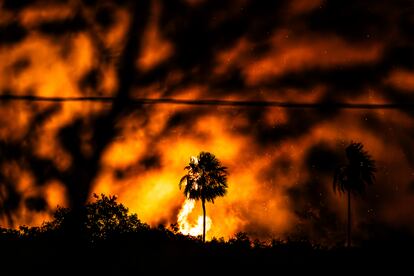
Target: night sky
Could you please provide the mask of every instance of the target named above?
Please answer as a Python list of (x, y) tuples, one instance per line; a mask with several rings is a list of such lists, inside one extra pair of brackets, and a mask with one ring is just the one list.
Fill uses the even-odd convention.
[[(202, 151), (212, 152), (229, 170), (229, 194), (207, 205), (207, 214), (212, 222), (206, 237), (230, 237), (241, 230), (261, 239), (303, 235), (321, 242), (331, 243), (344, 238), (346, 227), (346, 197), (333, 191), (332, 182), (335, 169), (346, 162), (345, 148), (352, 141), (359, 141), (377, 163), (376, 183), (367, 188), (365, 195), (353, 197), (353, 228), (356, 241), (400, 231), (414, 232), (414, 36), (414, 1), (354, 1), (330, 0), (258, 1), (236, 0), (232, 1), (174, 0), (163, 1), (93, 0), (30, 1), (0, 0), (0, 226), (39, 225), (50, 217), (57, 206), (78, 206), (90, 200), (93, 193), (113, 194), (142, 220), (153, 226), (174, 224), (185, 200), (178, 183), (190, 158)], [(197, 203), (187, 219), (193, 225), (201, 213), (201, 204)]]

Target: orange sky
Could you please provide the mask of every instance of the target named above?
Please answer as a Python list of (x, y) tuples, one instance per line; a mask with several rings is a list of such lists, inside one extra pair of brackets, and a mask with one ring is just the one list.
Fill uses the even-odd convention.
[[(411, 110), (357, 110), (285, 109), (281, 108), (165, 105), (137, 105), (96, 102), (44, 102), (0, 101), (0, 206), (5, 209), (0, 214), (1, 226), (37, 225), (49, 217), (57, 205), (70, 206), (75, 192), (116, 194), (123, 203), (142, 220), (152, 225), (176, 223), (179, 210), (185, 199), (177, 185), (190, 158), (205, 150), (214, 153), (229, 169), (229, 193), (206, 207), (213, 224), (206, 237), (230, 237), (240, 230), (259, 238), (282, 237), (304, 231), (314, 238), (328, 239), (345, 229), (345, 201), (331, 189), (333, 168), (344, 161), (344, 148), (351, 140), (362, 142), (376, 161), (379, 169), (375, 186), (369, 188), (366, 198), (355, 198), (355, 228), (362, 230), (367, 224), (374, 223), (414, 229), (412, 210), (414, 174), (413, 135), (414, 116)], [(287, 1), (268, 5), (239, 0), (213, 4), (206, 1), (143, 1), (138, 8), (126, 0), (122, 5), (108, 0), (86, 5), (78, 1), (56, 4), (41, 1), (19, 7), (2, 0), (0, 7), (0, 94), (52, 97), (110, 96), (114, 97), (241, 100), (264, 100), (315, 103), (320, 102), (375, 103), (413, 102), (414, 70), (411, 66), (413, 40), (395, 20), (401, 16), (398, 5), (392, 6), (354, 3), (344, 8), (325, 1)], [(30, 200), (41, 198), (45, 203), (41, 210), (31, 207)], [(201, 207), (197, 204), (189, 219), (194, 223), (201, 212)], [(400, 24), (414, 24), (409, 14)], [(344, 15), (354, 16), (352, 22), (345, 22)]]

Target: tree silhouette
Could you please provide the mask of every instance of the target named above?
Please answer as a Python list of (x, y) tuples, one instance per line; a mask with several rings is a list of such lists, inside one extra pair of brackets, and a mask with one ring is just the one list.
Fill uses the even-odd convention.
[[(129, 214), (128, 209), (122, 204), (117, 202), (117, 196), (107, 196), (103, 194), (99, 196), (93, 193), (93, 198), (94, 200), (84, 205), (82, 211), (84, 220), (80, 222), (81, 227), (80, 231), (88, 241), (93, 243), (98, 241), (107, 240), (116, 236), (129, 233), (135, 233), (149, 229), (148, 225), (140, 221), (137, 214)], [(65, 208), (59, 207), (54, 213), (52, 221), (46, 222), (37, 230), (50, 233), (69, 230), (65, 228), (70, 227), (70, 226), (66, 221), (71, 219), (71, 212), (74, 212), (69, 208)]]
[(347, 246), (351, 247), (351, 193), (356, 194), (363, 194), (365, 191), (365, 186), (373, 184), (375, 180), (375, 175), (376, 169), (375, 162), (367, 152), (363, 148), (363, 143), (351, 142), (346, 149), (347, 164), (338, 168), (334, 174), (333, 185), (334, 191), (338, 191), (340, 193), (347, 193), (348, 197), (348, 213), (347, 236)]
[(182, 177), (179, 183), (180, 188), (185, 181), (184, 194), (187, 198), (197, 200), (201, 199), (203, 211), (203, 242), (205, 242), (205, 228), (206, 216), (205, 201), (214, 203), (214, 199), (219, 196), (225, 196), (227, 189), (227, 168), (221, 165), (221, 162), (212, 154), (208, 152), (200, 152), (197, 157), (191, 157), (189, 165), (183, 168), (187, 170), (187, 174)]

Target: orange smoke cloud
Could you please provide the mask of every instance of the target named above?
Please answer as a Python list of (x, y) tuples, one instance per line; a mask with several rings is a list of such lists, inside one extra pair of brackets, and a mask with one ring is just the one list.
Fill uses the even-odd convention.
[(399, 69), (392, 71), (388, 78), (385, 82), (390, 85), (396, 88), (406, 92), (412, 92), (414, 89), (414, 73), (413, 71), (401, 70), (397, 70)]
[(381, 56), (382, 49), (380, 45), (375, 43), (369, 44), (356, 45), (350, 44), (338, 37), (332, 37), (328, 38), (315, 36), (297, 38), (294, 33), (286, 31), (278, 31), (270, 41), (273, 47), (273, 49), (263, 57), (251, 56), (251, 52), (254, 48), (254, 44), (247, 42), (243, 39), (236, 44), (233, 49), (222, 53), (219, 56), (217, 72), (222, 73), (226, 72), (225, 68), (233, 67), (238, 68), (243, 72), (249, 85), (257, 85), (270, 79), (282, 76), (282, 75), (303, 70), (323, 68), (330, 68), (336, 66), (346, 66), (350, 64), (360, 64), (374, 62)]
[(161, 7), (158, 1), (153, 1), (152, 10), (152, 15), (149, 21), (147, 29), (144, 36), (141, 55), (138, 61), (138, 66), (141, 70), (145, 71), (149, 70), (153, 68), (162, 62), (170, 56), (172, 51), (172, 44), (162, 37), (159, 28), (159, 18), (161, 10)]
[[(166, 220), (170, 223), (175, 223), (177, 209), (182, 203), (182, 196), (178, 188), (178, 181), (184, 173), (183, 168), (191, 156), (202, 150), (211, 151), (229, 168), (230, 173), (228, 194), (225, 198), (216, 200), (215, 204), (207, 204), (207, 213), (213, 222), (207, 236), (209, 238), (216, 236), (230, 237), (249, 223), (252, 217), (259, 226), (270, 225), (270, 232), (282, 234), (292, 227), (294, 216), (289, 209), (289, 200), (283, 193), (283, 189), (279, 188), (268, 191), (266, 185), (259, 185), (261, 171), (269, 166), (272, 159), (271, 155), (257, 156), (252, 141), (243, 136), (232, 134), (231, 119), (222, 109), (219, 114), (205, 116), (199, 119), (193, 126), (190, 132), (184, 129), (176, 129), (161, 138), (160, 143), (151, 146), (155, 154), (160, 154), (160, 164), (152, 169), (148, 169), (140, 175), (136, 173), (144, 168), (136, 161), (142, 159), (147, 152), (141, 149), (148, 147), (152, 143), (148, 136), (157, 137), (157, 133), (149, 132), (138, 137), (131, 133), (125, 135), (126, 139), (117, 140), (115, 145), (119, 145), (119, 150), (110, 150), (105, 156), (103, 161), (106, 166), (114, 166), (111, 173), (105, 170), (102, 174), (107, 176), (99, 177), (95, 187), (96, 192), (105, 192), (119, 195), (119, 199), (127, 205), (145, 221), (154, 225)], [(124, 180), (115, 179), (114, 174), (114, 168), (128, 168), (132, 175), (126, 175)], [(189, 233), (195, 231), (188, 223), (182, 230)], [(192, 213), (200, 214), (199, 205)], [(140, 127), (138, 132), (146, 132), (147, 128)], [(156, 110), (166, 112), (169, 108), (158, 108)], [(131, 119), (128, 121), (130, 126), (134, 124)], [(171, 208), (159, 208), (160, 205), (166, 206)], [(154, 128), (150, 123), (148, 129)]]
[(42, 6), (35, 6), (28, 9), (24, 9), (20, 14), (20, 22), (25, 26), (31, 28), (36, 26), (44, 22), (56, 20), (60, 20), (68, 18), (73, 16), (73, 9), (67, 5), (57, 4), (58, 5)]
[[(229, 169), (228, 194), (207, 205), (207, 214), (211, 221), (206, 238), (233, 236), (236, 232), (243, 231), (260, 238), (283, 237), (292, 233), (300, 226), (311, 232), (325, 221), (323, 210), (328, 209), (341, 225), (345, 220), (345, 205), (342, 199), (331, 190), (332, 155), (342, 156), (344, 147), (350, 140), (362, 141), (379, 165), (378, 185), (369, 188), (379, 220), (394, 224), (391, 208), (397, 206), (411, 210), (412, 194), (407, 191), (413, 181), (411, 127), (414, 122), (410, 112), (390, 110), (308, 110), (279, 108), (165, 105), (130, 105), (129, 98), (148, 98), (258, 100), (313, 103), (328, 98), (350, 102), (387, 103), (390, 98), (377, 83), (364, 83), (348, 93), (340, 93), (330, 84), (331, 80), (307, 82), (307, 72), (375, 65), (386, 55), (386, 45), (378, 40), (352, 41), (338, 34), (326, 35), (315, 30), (307, 30), (302, 23), (288, 28), (284, 25), (266, 29), (267, 36), (259, 39), (243, 31), (229, 40), (226, 33), (208, 42), (213, 46), (195, 58), (196, 62), (184, 61), (183, 65), (166, 62), (183, 54), (173, 38), (182, 19), (164, 27), (169, 11), (161, 1), (152, 1), (150, 15), (139, 43), (139, 51), (133, 60), (136, 67), (130, 78), (139, 80), (126, 91), (125, 108), (112, 120), (114, 132), (104, 147), (96, 165), (99, 169), (92, 182), (92, 193), (113, 194), (143, 221), (151, 225), (179, 223), (181, 232), (196, 235), (200, 233), (200, 204), (187, 201), (177, 186), (190, 157), (202, 151), (212, 152)], [(28, 7), (19, 13), (17, 19), (29, 32), (18, 44), (0, 45), (0, 92), (47, 97), (114, 96), (120, 87), (119, 58), (125, 46), (132, 16), (127, 7), (112, 5), (113, 23), (106, 27), (94, 23), (94, 7), (82, 7), (90, 17), (85, 24), (93, 27), (57, 37), (43, 33), (36, 28), (43, 22), (71, 18), (76, 14), (73, 6)], [(0, 143), (20, 148), (23, 158), (1, 162), (0, 173), (13, 183), (23, 199), (43, 195), (49, 208), (44, 212), (36, 212), (20, 204), (12, 215), (16, 224), (38, 224), (51, 213), (57, 205), (68, 206), (68, 184), (56, 178), (42, 180), (26, 162), (25, 156), (41, 161), (63, 174), (76, 165), (74, 153), (62, 142), (62, 129), (80, 125), (73, 142), (79, 144), (79, 154), (85, 157), (93, 156), (96, 136), (94, 119), (112, 115), (114, 104), (98, 102), (36, 103), (35, 102), (0, 102)], [(377, 82), (401, 91), (406, 97), (414, 86), (412, 71), (403, 68), (392, 70)], [(292, 22), (319, 7), (321, 1), (298, 1), (285, 5)], [(229, 14), (220, 10), (212, 12), (218, 19), (206, 23), (205, 30), (220, 33), (220, 27), (229, 17), (244, 23), (236, 8)], [(365, 214), (369, 204), (355, 198), (355, 225), (371, 220)], [(277, 83), (282, 77), (303, 74), (304, 85)], [(208, 1), (188, 1), (190, 11), (198, 12)], [(323, 150), (328, 157), (324, 168), (313, 155)], [(401, 211), (394, 219), (409, 225), (409, 214)], [(0, 23), (16, 19), (7, 13)], [(1, 182), (0, 197), (7, 192)], [(243, 7), (250, 7), (248, 1), (240, 1)], [(376, 196), (387, 198), (379, 204)], [(160, 75), (151, 75), (161, 67)], [(396, 186), (405, 193), (396, 193)]]
[(312, 11), (313, 10), (318, 7), (322, 4), (322, 1), (320, 0), (296, 0), (294, 1), (290, 1), (290, 12), (295, 15), (301, 14)]

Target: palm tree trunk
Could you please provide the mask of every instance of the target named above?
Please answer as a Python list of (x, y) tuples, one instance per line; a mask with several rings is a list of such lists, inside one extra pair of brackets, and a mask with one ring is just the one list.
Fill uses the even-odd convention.
[(202, 200), (203, 216), (203, 243), (205, 243), (205, 233), (206, 217), (205, 201), (204, 197)]
[(351, 192), (352, 191), (348, 190), (348, 217), (347, 234), (347, 247), (350, 247), (351, 245)]

